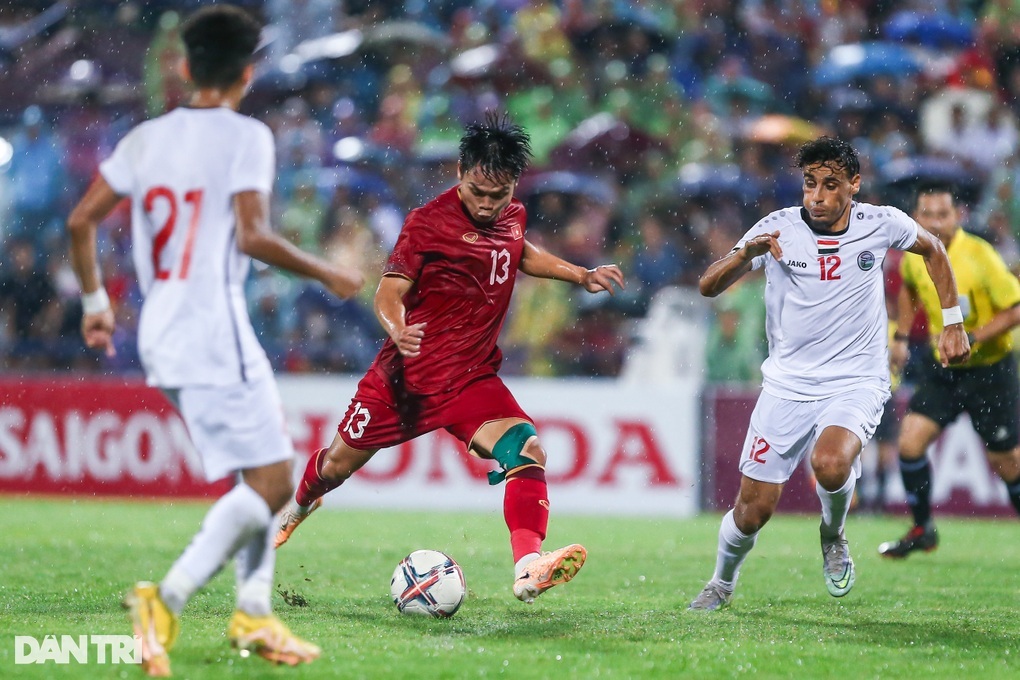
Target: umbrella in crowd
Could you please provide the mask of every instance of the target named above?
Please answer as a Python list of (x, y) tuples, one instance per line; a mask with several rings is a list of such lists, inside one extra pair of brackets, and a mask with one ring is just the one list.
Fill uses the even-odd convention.
[(364, 29), (353, 29), (302, 42), (295, 47), (294, 54), (302, 66), (323, 61), (332, 62), (342, 60), (367, 58), (386, 63), (408, 62), (445, 56), (453, 44), (448, 35), (419, 22), (398, 20), (386, 22)]
[(900, 195), (900, 203), (905, 205), (917, 184), (926, 181), (934, 181), (947, 182), (955, 185), (961, 199), (965, 202), (971, 202), (979, 196), (982, 184), (981, 179), (976, 173), (957, 160), (945, 157), (920, 155), (892, 160), (879, 169), (879, 178), (885, 187)]
[(687, 200), (698, 199), (716, 199), (729, 200), (736, 199), (746, 202), (754, 200), (760, 193), (759, 183), (753, 179), (746, 176), (737, 164), (723, 164), (715, 165), (700, 163), (690, 163), (681, 167), (675, 188), (679, 196)]
[(489, 82), (499, 89), (506, 91), (517, 89), (517, 83), (525, 83), (530, 86), (546, 83), (550, 80), (548, 71), (539, 65), (526, 60), (521, 56), (513, 53), (506, 45), (491, 43), (466, 50), (452, 58), (449, 63), (450, 75), (453, 80), (463, 85), (471, 85), (483, 82)]
[(943, 181), (961, 184), (969, 183), (975, 179), (973, 174), (960, 162), (949, 158), (934, 156), (914, 156), (894, 160), (887, 163), (880, 169), (880, 177), (886, 184), (896, 184), (923, 181)]
[(894, 14), (883, 27), (883, 36), (889, 40), (914, 43), (933, 48), (964, 47), (972, 45), (975, 40), (974, 27), (972, 23), (946, 13), (934, 11), (923, 12), (913, 11), (901, 11)]
[(823, 134), (823, 128), (807, 120), (798, 117), (776, 114), (768, 114), (750, 121), (741, 129), (741, 137), (752, 142), (771, 144), (788, 144), (799, 145), (817, 138)]
[(520, 190), (521, 195), (527, 197), (545, 193), (558, 193), (574, 196), (583, 196), (604, 205), (612, 205), (616, 199), (616, 190), (614, 186), (605, 180), (590, 174), (564, 171), (552, 171), (530, 175), (526, 175), (522, 182)]
[(873, 42), (841, 45), (834, 48), (825, 56), (813, 74), (813, 81), (816, 86), (827, 86), (850, 83), (859, 79), (866, 79), (878, 76), (902, 77), (917, 74), (922, 70), (922, 61), (912, 50), (899, 44), (890, 42)]
[(624, 171), (633, 164), (640, 163), (642, 154), (660, 145), (659, 141), (649, 135), (636, 130), (608, 113), (600, 113), (583, 120), (550, 155), (553, 164), (562, 167), (594, 169), (609, 167)]
[(649, 53), (664, 52), (669, 51), (676, 39), (668, 35), (654, 22), (636, 14), (626, 19), (619, 17), (603, 20), (575, 35), (573, 42), (581, 52), (593, 52), (606, 51), (604, 47), (633, 44), (635, 33), (639, 36)]
[(317, 172), (316, 186), (321, 195), (329, 198), (338, 187), (346, 187), (356, 194), (363, 195), (376, 195), (384, 200), (391, 201), (395, 200), (392, 190), (381, 176), (370, 171), (344, 165), (343, 166), (323, 168)]

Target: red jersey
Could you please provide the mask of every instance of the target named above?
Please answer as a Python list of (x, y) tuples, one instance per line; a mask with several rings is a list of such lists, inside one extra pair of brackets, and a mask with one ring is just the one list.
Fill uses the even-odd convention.
[(477, 223), (465, 212), (455, 186), (409, 214), (384, 270), (386, 274), (403, 276), (414, 283), (404, 298), (406, 325), (426, 323), (419, 357), (411, 358), (401, 356), (391, 339), (387, 339), (371, 368), (412, 393), (425, 395), (457, 390), (480, 375), (495, 375), (503, 357), (496, 343), (508, 310), (519, 264), (523, 255), (526, 212), (521, 202), (513, 199), (496, 221), (488, 226)]

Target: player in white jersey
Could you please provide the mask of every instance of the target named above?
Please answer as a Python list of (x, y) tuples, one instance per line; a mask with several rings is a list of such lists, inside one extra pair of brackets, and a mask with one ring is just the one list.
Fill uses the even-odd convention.
[(713, 298), (746, 273), (764, 266), (767, 282), (765, 294), (769, 355), (763, 365), (763, 390), (753, 411), (740, 461), (741, 483), (734, 508), (724, 516), (719, 533), (716, 569), (712, 578), (690, 605), (691, 610), (712, 611), (729, 604), (740, 567), (778, 503), (784, 484), (808, 454), (823, 512), (820, 528), (825, 583), (831, 596), (840, 597), (850, 591), (856, 575), (843, 528), (860, 470), (859, 453), (874, 433), (889, 395), (887, 339), (882, 263), (890, 247), (921, 254), (937, 289), (946, 323), (939, 345), (942, 358), (953, 363), (965, 360), (970, 351), (958, 302), (954, 277), (943, 245), (898, 209), (853, 202), (861, 181), (857, 153), (845, 141), (824, 137), (805, 144), (798, 153), (797, 165), (803, 172), (803, 205), (774, 212), (751, 228), (728, 255), (709, 266), (699, 283), (702, 294)]
[(276, 662), (294, 665), (316, 659), (320, 649), (296, 637), (272, 614), (270, 600), (275, 564), (271, 518), (292, 496), (292, 445), (285, 432), (281, 402), (268, 360), (255, 336), (242, 292), (251, 257), (315, 279), (339, 297), (350, 297), (360, 290), (364, 277), (300, 250), (270, 230), (268, 204), (274, 178), (274, 144), (269, 127), (236, 112), (253, 74), (252, 57), (260, 38), (260, 25), (241, 9), (224, 4), (198, 10), (181, 30), (187, 56), (184, 68), (196, 87), (189, 105), (142, 124), (128, 133), (100, 168), (100, 174), (68, 218), (72, 264), (83, 289), (83, 334), (88, 346), (113, 353), (114, 315), (97, 270), (96, 228), (125, 196), (131, 200), (133, 257), (144, 297), (139, 330), (139, 350), (149, 383), (164, 389), (179, 408), (211, 481), (236, 472), (238, 484), (212, 506), (200, 530), (160, 584), (139, 582), (126, 597), (136, 635), (142, 638), (143, 670), (154, 676), (170, 675), (168, 653), (177, 636), (179, 615), (190, 598), (233, 556), (237, 567), (237, 607), (226, 632), (232, 644)]

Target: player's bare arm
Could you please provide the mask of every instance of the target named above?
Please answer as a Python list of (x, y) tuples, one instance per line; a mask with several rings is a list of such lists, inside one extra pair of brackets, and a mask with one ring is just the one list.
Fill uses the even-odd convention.
[(259, 191), (245, 191), (234, 195), (234, 205), (237, 222), (237, 234), (238, 248), (244, 253), (263, 262), (321, 282), (331, 292), (341, 298), (349, 298), (357, 294), (364, 285), (364, 277), (361, 272), (354, 269), (339, 267), (317, 256), (307, 253), (272, 231), (269, 220), (269, 196)]
[(779, 241), (780, 232), (778, 230), (771, 233), (765, 233), (748, 240), (743, 246), (711, 264), (699, 280), (699, 288), (702, 295), (708, 297), (715, 297), (724, 291), (744, 275), (751, 270), (751, 263), (754, 258), (769, 252), (777, 260), (782, 259), (782, 250)]
[(426, 323), (406, 325), (405, 315), (406, 311), (403, 299), (414, 283), (400, 275), (388, 274), (382, 277), (374, 299), (374, 310), (381, 325), (395, 344), (401, 355), (412, 358), (419, 356)]
[(533, 244), (526, 240), (519, 270), (530, 276), (558, 280), (579, 285), (591, 293), (606, 291), (613, 295), (616, 289), (623, 289), (625, 285), (623, 273), (616, 264), (600, 265), (591, 269), (572, 264)]
[[(117, 205), (121, 199), (100, 175), (92, 184), (68, 217), (67, 226), (71, 241), (70, 250), (71, 264), (85, 295), (97, 293), (102, 286), (97, 261), (96, 233), (99, 225)], [(85, 343), (90, 348), (103, 350), (108, 357), (116, 354), (112, 340), (115, 324), (113, 309), (109, 308), (104, 310), (83, 314), (81, 329)]]
[[(955, 278), (945, 248), (939, 239), (923, 228), (919, 228), (916, 242), (907, 251), (923, 256), (929, 276), (935, 285), (942, 309), (957, 308), (959, 303)], [(939, 354), (944, 366), (966, 361), (970, 354), (970, 345), (962, 321), (946, 325), (938, 341)]]

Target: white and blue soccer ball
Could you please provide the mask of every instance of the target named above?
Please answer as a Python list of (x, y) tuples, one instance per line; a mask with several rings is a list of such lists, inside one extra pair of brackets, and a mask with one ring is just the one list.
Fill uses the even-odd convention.
[(393, 574), (391, 581), (391, 595), (398, 609), (402, 613), (444, 618), (453, 616), (464, 601), (466, 594), (465, 578), (460, 566), (447, 554), (434, 550), (416, 550), (400, 561)]

